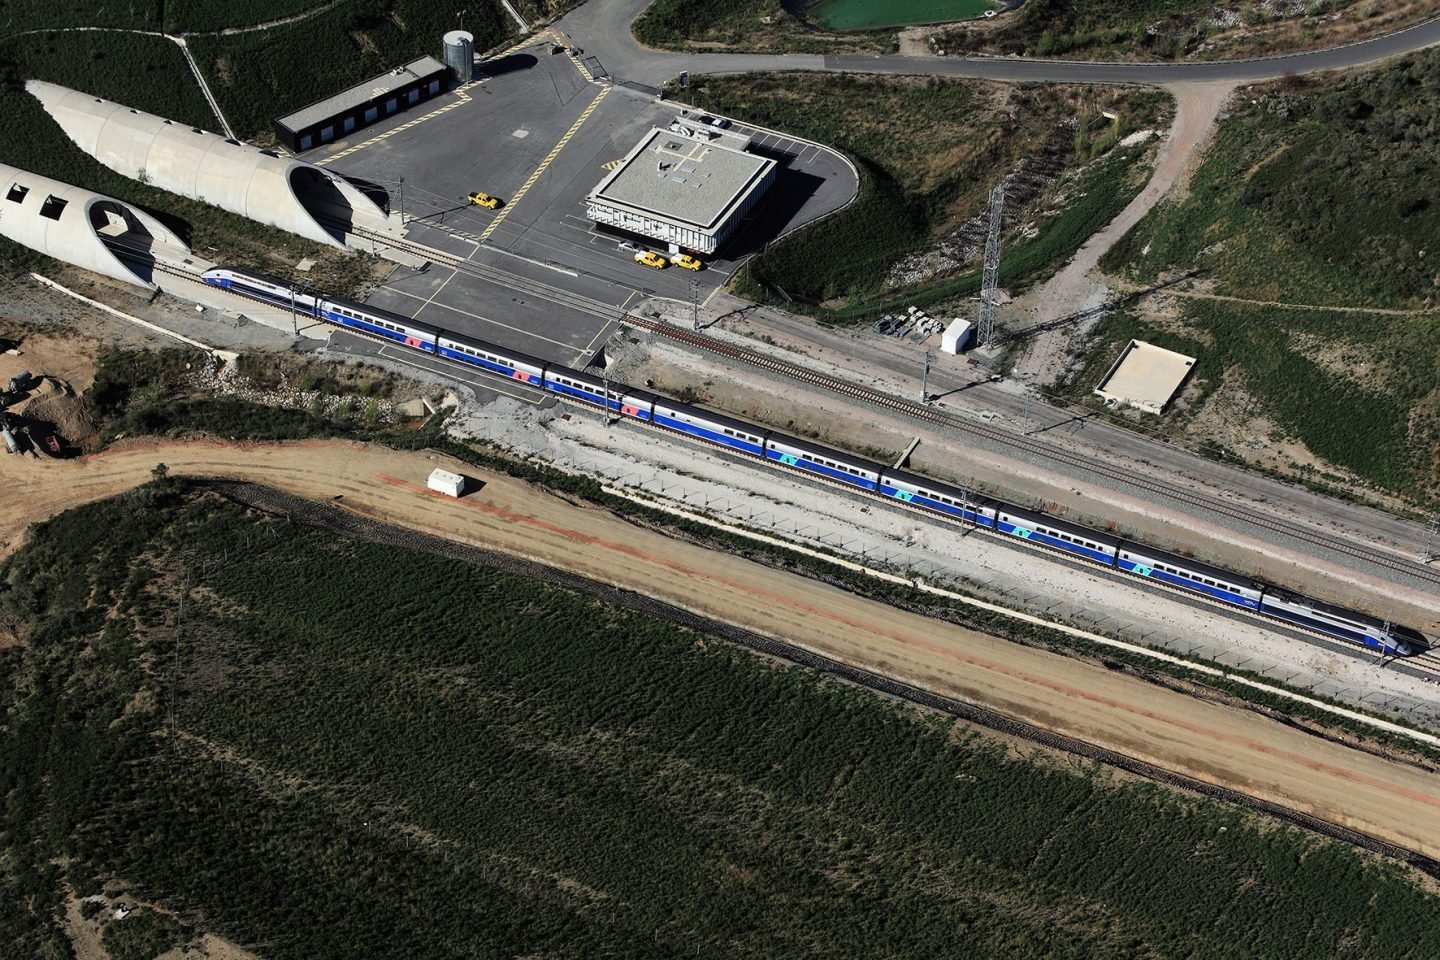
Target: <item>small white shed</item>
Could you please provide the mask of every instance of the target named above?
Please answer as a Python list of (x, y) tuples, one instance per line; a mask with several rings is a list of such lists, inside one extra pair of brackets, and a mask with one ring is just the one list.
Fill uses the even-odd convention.
[(964, 350), (970, 339), (973, 326), (973, 322), (956, 317), (942, 333), (941, 351), (952, 355), (957, 354)]
[(465, 478), (461, 475), (442, 469), (437, 468), (430, 474), (427, 484), (429, 489), (457, 498), (461, 496), (465, 485)]

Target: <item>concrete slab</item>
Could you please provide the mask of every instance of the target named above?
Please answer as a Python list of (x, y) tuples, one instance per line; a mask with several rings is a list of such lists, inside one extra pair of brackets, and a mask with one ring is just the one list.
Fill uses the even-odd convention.
[(1109, 402), (1124, 404), (1159, 415), (1192, 370), (1196, 359), (1142, 341), (1131, 340), (1094, 391)]

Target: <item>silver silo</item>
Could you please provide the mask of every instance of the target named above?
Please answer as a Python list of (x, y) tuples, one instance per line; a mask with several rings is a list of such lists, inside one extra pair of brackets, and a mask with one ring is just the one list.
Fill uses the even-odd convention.
[(458, 85), (469, 82), (472, 78), (473, 66), (473, 51), (474, 39), (471, 33), (461, 30), (455, 30), (445, 33), (443, 40), (444, 45), (443, 60), (450, 71), (454, 84)]

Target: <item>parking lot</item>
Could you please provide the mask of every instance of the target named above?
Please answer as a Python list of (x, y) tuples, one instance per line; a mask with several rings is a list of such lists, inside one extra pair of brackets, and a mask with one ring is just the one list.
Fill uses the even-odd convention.
[[(587, 360), (628, 307), (649, 296), (689, 301), (693, 282), (702, 301), (729, 278), (740, 262), (779, 234), (847, 204), (858, 187), (853, 170), (836, 152), (737, 124), (733, 129), (755, 134), (753, 150), (781, 163), (779, 178), (752, 220), (703, 270), (656, 269), (634, 262), (636, 239), (602, 233), (585, 216), (584, 197), (652, 126), (666, 126), (686, 109), (637, 90), (591, 82), (570, 55), (552, 53), (549, 41), (540, 41), (487, 64), (487, 78), (305, 156), (388, 197), (392, 209), (404, 209), (410, 239), (465, 259), (459, 271), (433, 264), (421, 272), (400, 267), (368, 302), (455, 331), (570, 365)], [(504, 201), (497, 211), (470, 205), (464, 197), (472, 191), (485, 191)]]

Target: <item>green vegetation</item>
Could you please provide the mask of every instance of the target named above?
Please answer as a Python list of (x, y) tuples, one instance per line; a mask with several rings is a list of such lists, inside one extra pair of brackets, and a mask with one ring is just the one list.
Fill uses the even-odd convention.
[(1243, 101), (1223, 124), (1184, 201), (1155, 209), (1102, 263), (1144, 280), (1176, 268), (1202, 267), (1214, 280), (1216, 292), (1260, 300), (1324, 305), (1411, 308), (1434, 305), (1440, 285), (1440, 216), (1440, 188), (1436, 184), (1434, 131), (1440, 123), (1440, 54), (1426, 52), (1319, 88), (1306, 90), (1300, 81), (1280, 84), (1249, 103)]
[(0, 610), (24, 623), (25, 644), (0, 651), (0, 795), (5, 796), (0, 885), (14, 909), (0, 912), (0, 926), (17, 956), (65, 947), (58, 926), (62, 875), (80, 889), (112, 877), (197, 930), (211, 930), (277, 959), (469, 955), (782, 956), (1066, 957), (1119, 956), (1423, 957), (1438, 939), (1436, 902), (1396, 868), (1219, 806), (1142, 784), (1115, 784), (1098, 769), (1015, 757), (1003, 743), (800, 670), (780, 668), (672, 625), (505, 573), (385, 546), (352, 542), (244, 512), (167, 480), (49, 521), (3, 569)]
[(975, 17), (998, 6), (988, 0), (824, 0), (806, 11), (809, 18), (832, 29), (845, 30), (935, 23)]
[(164, 5), (165, 29), (170, 33), (215, 31), (266, 23), (322, 10), (332, 4), (333, 0), (237, 0), (222, 4), (207, 0), (167, 0)]
[(893, 31), (837, 34), (824, 31), (794, 14), (783, 0), (655, 0), (631, 26), (635, 37), (643, 43), (653, 47), (713, 52), (717, 48), (763, 52), (837, 53), (842, 52), (894, 52), (898, 41)]
[[(1061, 168), (1070, 171), (1041, 200), (1061, 200), (1049, 213), (1030, 218), (1039, 231), (1033, 240), (1009, 244), (1003, 270), (1008, 284), (1023, 283), (1066, 258), (1097, 228), (1119, 212), (1144, 182), (1146, 146), (1107, 152), (1126, 132), (1158, 121), (1169, 100), (1150, 91), (1008, 86), (972, 81), (851, 76), (784, 75), (772, 77), (706, 78), (704, 106), (838, 147), (851, 156), (861, 174), (861, 196), (845, 211), (770, 245), (741, 276), (742, 291), (757, 298), (815, 304), (826, 320), (849, 321), (909, 303), (929, 306), (973, 294), (979, 279), (964, 266), (919, 285), (896, 286), (889, 279), (892, 267), (905, 256), (929, 248), (935, 239), (982, 212), (997, 172), (1013, 170), (1025, 157), (1054, 147)], [(1092, 124), (1102, 109), (1117, 113), (1121, 119), (1098, 128)], [(1078, 113), (1082, 119), (1081, 133), (1073, 134), (1065, 124)]]
[[(1382, 489), (1426, 500), (1440, 494), (1440, 402), (1436, 395), (1437, 358), (1440, 354), (1440, 312), (1416, 317), (1366, 317), (1361, 326), (1353, 314), (1288, 309), (1199, 299), (1186, 301), (1180, 318), (1144, 320), (1132, 312), (1117, 312), (1103, 319), (1092, 337), (1085, 364), (1060, 392), (1079, 402), (1096, 402), (1089, 393), (1125, 342), (1134, 337), (1198, 358), (1183, 408), (1166, 416), (1168, 431), (1201, 443), (1214, 455), (1236, 456), (1207, 433), (1236, 425), (1222, 419), (1218, 426), (1205, 417), (1208, 404), (1248, 410), (1245, 428), (1225, 437), (1228, 443), (1252, 439), (1256, 423), (1267, 417), (1276, 426), (1269, 441), (1297, 440), (1322, 460)], [(1297, 472), (1302, 479), (1344, 487), (1345, 476), (1323, 477), (1306, 465)]]
[(169, 916), (147, 908), (137, 908), (121, 922), (107, 922), (103, 931), (102, 942), (112, 960), (153, 960), (166, 951), (186, 943), (193, 938), (193, 931), (185, 924)]
[[(146, 185), (113, 172), (79, 149), (24, 88), (25, 79), (47, 80), (185, 123), (215, 131), (217, 124), (176, 44), (161, 37), (96, 31), (27, 34), (0, 42), (0, 108), (6, 117), (7, 135), (0, 139), (0, 162), (126, 201), (154, 215), (208, 259), (248, 263), (273, 274), (287, 276), (302, 257), (316, 261), (317, 280), (336, 293), (355, 293), (368, 279), (372, 258), (351, 256), (212, 207)], [(31, 250), (0, 239), (0, 257), (26, 268), (56, 269), (55, 265)]]
[(1027, 0), (1020, 9), (996, 21), (944, 30), (935, 37), (935, 45), (944, 51), (1128, 59), (1240, 58), (1334, 45), (1399, 28), (1433, 16), (1434, 5), (1413, 0), (1313, 0), (1300, 8), (1254, 2), (1230, 7), (1235, 18), (1221, 22), (1216, 16), (1226, 10), (1209, 0)]
[[(426, 0), (376, 0), (362, 5), (346, 4), (301, 21), (263, 31), (191, 37), (189, 44), (233, 128), (243, 138), (273, 139), (271, 120), (420, 56), (436, 53), (440, 36), (456, 24), (456, 9)], [(510, 37), (514, 23), (495, 2), (468, 7), (464, 27), (475, 35), (476, 49), (482, 52)]]

